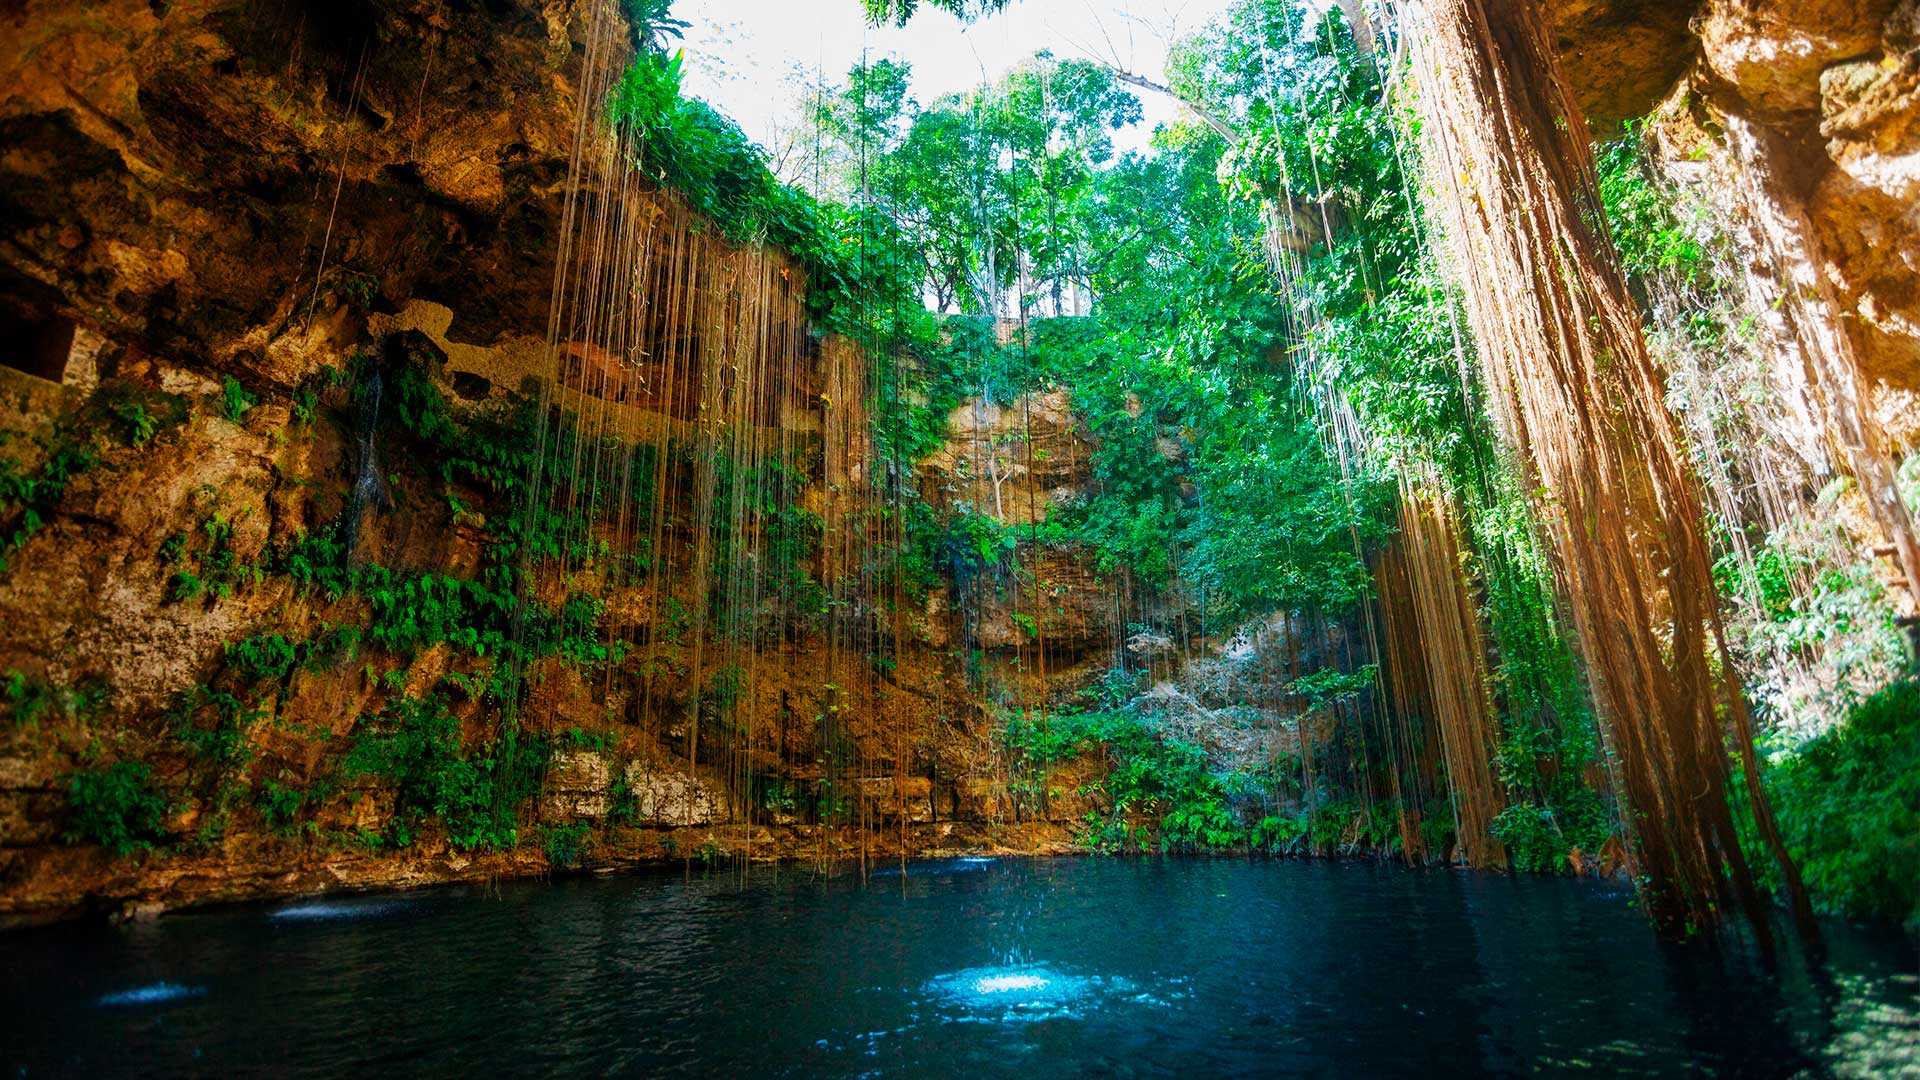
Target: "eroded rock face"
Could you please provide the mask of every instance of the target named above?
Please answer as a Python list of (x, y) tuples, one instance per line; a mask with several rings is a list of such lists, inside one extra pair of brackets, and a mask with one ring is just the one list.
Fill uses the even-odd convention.
[(254, 0), (36, 2), (0, 14), (0, 221), (12, 241), (0, 277), (16, 315), (70, 318), (112, 339), (283, 388), (334, 356), (357, 330), (355, 309), (427, 295), (455, 301), (470, 332), (485, 339), (518, 327), (544, 307), (552, 194), (564, 178), (572, 139), (571, 54), (585, 5), (565, 0), (524, 0), (488, 6), (492, 16), (411, 0), (281, 4)]
[(614, 772), (605, 755), (585, 748), (557, 751), (550, 762), (542, 794), (541, 819), (548, 822), (601, 821), (608, 815)]
[(1558, 0), (1554, 7), (1565, 69), (1597, 129), (1608, 133), (1622, 120), (1649, 114), (1664, 98), (1666, 123), (1689, 129), (1668, 139), (1683, 162), (1719, 152), (1716, 118), (1733, 111), (1766, 128), (1787, 151), (1783, 169), (1814, 227), (1824, 257), (1820, 272), (1831, 282), (1846, 313), (1867, 382), (1878, 384), (1873, 407), (1904, 447), (1916, 437), (1910, 394), (1920, 390), (1920, 4), (1912, 0), (1701, 0), (1695, 3), (1642, 3), (1631, 0)]
[(1868, 376), (1898, 390), (1920, 391), (1920, 4), (1909, 0), (1887, 17), (1877, 46), (1864, 55), (1836, 62), (1821, 72), (1817, 133), (1829, 164), (1819, 165), (1807, 207), (1822, 235), (1832, 278), (1858, 318), (1854, 333)]
[(1090, 474), (1093, 448), (1072, 410), (1071, 395), (1064, 388), (1024, 394), (1005, 404), (974, 398), (959, 404), (948, 417), (946, 442), (938, 452), (920, 466), (935, 505), (964, 505), (1007, 526), (1030, 526), (1045, 519), (1051, 510), (1076, 498)]
[(958, 595), (936, 598), (936, 621), (960, 618), (972, 646), (993, 650), (1031, 649), (1041, 645), (1067, 663), (1111, 645), (1117, 627), (1111, 585), (1096, 574), (1086, 551), (1031, 543), (1036, 527), (1086, 495), (1095, 448), (1075, 413), (1069, 390), (1055, 389), (1025, 393), (1004, 404), (969, 398), (948, 416), (947, 438), (941, 449), (919, 467), (924, 493), (932, 505), (976, 513), (994, 521), (1015, 543), (1004, 564), (982, 567), (977, 581), (967, 571), (955, 575)]
[[(382, 345), (371, 319), (418, 301), (452, 309), (451, 333), (482, 345), (542, 334), (560, 201), (573, 139), (575, 59), (590, 5), (579, 0), (510, 0), (479, 6), (393, 0), (318, 3), (247, 0), (25, 2), (0, 5), (0, 352), (7, 464), (35, 471), (71, 427), (94, 454), (0, 576), (0, 672), (18, 672), (54, 696), (33, 724), (10, 716), (0, 747), (0, 921), (75, 908), (105, 897), (189, 900), (458, 878), (483, 862), (426, 843), (412, 854), (319, 849), (273, 831), (250, 804), (274, 783), (313, 795), (312, 826), (345, 835), (377, 833), (394, 817), (395, 797), (372, 777), (340, 775), (339, 757), (362, 717), (448, 672), (444, 651), (425, 650), (403, 674), (364, 658), (291, 671), (254, 703), (226, 782), (247, 804), (218, 796), (212, 766), (182, 745), (177, 704), (214, 679), (228, 646), (259, 633), (304, 642), (336, 626), (366, 623), (365, 601), (305, 590), (259, 568), (309, 530), (338, 516), (358, 458), (349, 392), (336, 386), (295, 418), (293, 388)], [(112, 860), (96, 847), (63, 847), (69, 773), (89, 762), (139, 761), (168, 796), (163, 857)], [(384, 565), (471, 575), (479, 554), (473, 532), (417, 488), (405, 514), (368, 514), (359, 550)]]
[(1820, 105), (1822, 76), (1837, 64), (1880, 52), (1883, 24), (1894, 4), (1887, 0), (1710, 0), (1697, 26), (1703, 62), (1721, 80), (1738, 89), (1744, 99), (1762, 113), (1780, 116), (1817, 109)]
[(1695, 49), (1688, 23), (1700, 6), (1701, 0), (1559, 0), (1551, 5), (1552, 23), (1561, 60), (1589, 122), (1605, 132), (1615, 130), (1622, 122), (1644, 116), (1688, 70)]
[(654, 767), (644, 763), (635, 763), (626, 770), (626, 783), (636, 798), (638, 819), (647, 823), (667, 825), (710, 825), (726, 816), (726, 794), (699, 778), (677, 769)]

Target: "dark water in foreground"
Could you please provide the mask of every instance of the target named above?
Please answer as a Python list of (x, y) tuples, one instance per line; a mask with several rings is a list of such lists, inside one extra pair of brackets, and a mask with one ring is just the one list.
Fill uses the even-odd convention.
[(1738, 953), (1662, 950), (1621, 892), (1574, 882), (1334, 863), (1086, 860), (933, 863), (859, 883), (768, 871), (744, 887), (738, 876), (635, 876), (225, 910), (126, 928), (67, 927), (0, 938), (0, 1061), (19, 1074), (719, 1073), (968, 1075), (1457, 1074), (1579, 1070), (1644, 1073), (1897, 1075), (1920, 1070), (1920, 1012), (1911, 944), (1832, 927), (1831, 960), (1818, 970), (1789, 959), (1774, 976)]

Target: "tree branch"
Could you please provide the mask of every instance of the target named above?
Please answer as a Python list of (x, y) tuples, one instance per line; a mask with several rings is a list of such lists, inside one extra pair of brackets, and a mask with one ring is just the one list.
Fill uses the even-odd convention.
[(1096, 61), (1104, 67), (1120, 82), (1163, 95), (1203, 122), (1228, 142), (1237, 142), (1241, 134), (1238, 129), (1204, 106), (1179, 94), (1167, 85), (1127, 71), (1105, 61)]

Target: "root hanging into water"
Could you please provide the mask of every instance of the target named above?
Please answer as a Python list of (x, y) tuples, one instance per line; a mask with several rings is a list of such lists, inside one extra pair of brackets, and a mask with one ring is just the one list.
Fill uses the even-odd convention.
[(1742, 851), (1730, 808), (1728, 742), (1738, 749), (1755, 818), (1772, 849), (1804, 928), (1811, 933), (1810, 911), (1758, 785), (1749, 714), (1723, 640), (1700, 496), (1636, 311), (1598, 224), (1600, 203), (1585, 122), (1561, 74), (1540, 14), (1523, 0), (1422, 0), (1407, 7), (1431, 186), (1501, 432), (1532, 475), (1530, 485), (1572, 612), (1633, 829), (1643, 892), (1656, 922), (1675, 934), (1714, 927), (1731, 903), (1743, 907), (1758, 936), (1768, 937), (1766, 902)]
[[(1379, 565), (1392, 695), (1404, 741), (1412, 741), (1406, 716), (1423, 717), (1442, 748), (1461, 857), (1472, 866), (1506, 867), (1506, 850), (1492, 837), (1492, 824), (1506, 804), (1491, 761), (1497, 730), (1488, 689), (1486, 647), (1473, 597), (1463, 576), (1460, 525), (1445, 497), (1402, 481), (1398, 538)], [(1420, 763), (1411, 761), (1411, 770), (1417, 777)], [(1396, 776), (1407, 766), (1396, 762)]]

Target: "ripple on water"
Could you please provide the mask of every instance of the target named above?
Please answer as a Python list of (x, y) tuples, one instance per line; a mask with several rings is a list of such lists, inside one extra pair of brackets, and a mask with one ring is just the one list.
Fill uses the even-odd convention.
[(382, 900), (337, 901), (317, 901), (294, 904), (273, 910), (266, 915), (270, 921), (302, 922), (341, 921), (375, 918), (410, 907), (411, 901), (386, 899)]
[(126, 990), (108, 994), (101, 997), (96, 1004), (105, 1007), (130, 1006), (162, 1003), (204, 996), (205, 988), (162, 981)]
[(1162, 1006), (1166, 1003), (1131, 980), (1117, 976), (1079, 975), (1036, 964), (971, 968), (936, 977), (926, 984), (926, 994), (949, 1013), (946, 1019), (962, 1021), (995, 1020), (1023, 1022), (1063, 1017), (1077, 1017), (1115, 1002)]
[[(927, 859), (909, 863), (905, 871), (907, 877), (931, 877), (980, 872), (991, 868), (998, 860), (992, 857), (980, 856), (961, 856), (963, 857)], [(895, 864), (873, 870), (868, 876), (875, 879), (903, 876), (901, 868)]]

